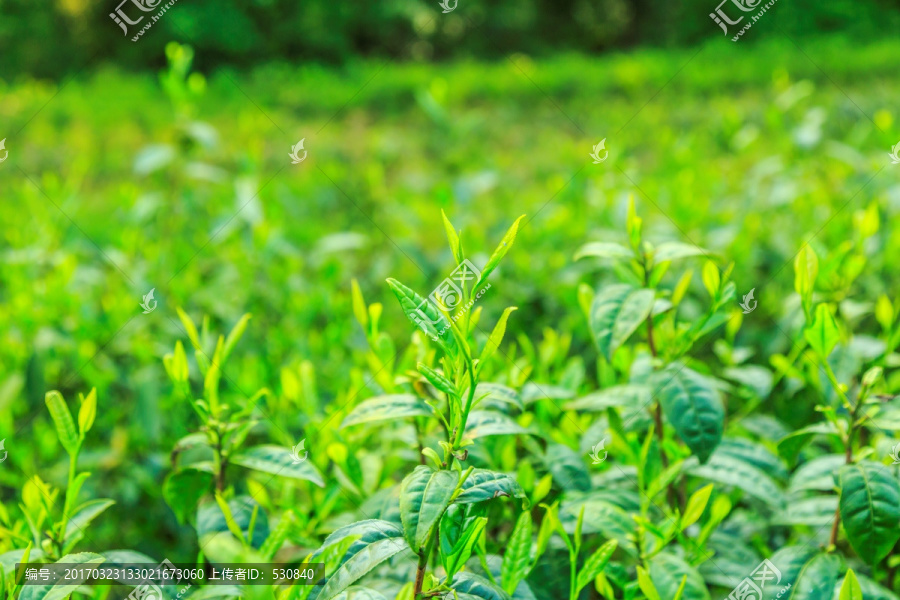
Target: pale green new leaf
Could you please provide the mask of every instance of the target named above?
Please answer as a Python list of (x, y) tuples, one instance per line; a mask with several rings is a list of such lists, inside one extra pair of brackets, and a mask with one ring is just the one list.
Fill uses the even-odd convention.
[(506, 329), (507, 321), (511, 312), (517, 310), (517, 307), (507, 307), (504, 311), (498, 321), (489, 337), (481, 354), (479, 360), (478, 370), (480, 371), (486, 363), (486, 362), (497, 350), (504, 337)]
[(442, 374), (422, 363), (418, 363), (417, 368), (420, 373), (438, 390), (456, 397), (457, 393), (455, 385)]
[(506, 545), (501, 568), (501, 578), (503, 587), (508, 593), (513, 594), (521, 581), (527, 576), (531, 568), (532, 522), (530, 511), (526, 510), (521, 513)]
[(78, 413), (79, 439), (83, 441), (86, 434), (91, 428), (95, 420), (97, 407), (97, 397), (96, 388), (92, 388), (91, 391), (86, 398), (84, 398)]
[(481, 285), (486, 281), (491, 272), (496, 269), (500, 262), (512, 247), (517, 233), (519, 223), (526, 215), (522, 215), (515, 221), (506, 233), (482, 270), (479, 278), (474, 287), (475, 290), (480, 289)]
[(823, 304), (819, 304), (816, 308), (813, 323), (804, 330), (804, 335), (813, 350), (822, 358), (827, 358), (840, 340), (840, 334), (835, 319), (827, 305)]
[(464, 259), (461, 243), (458, 235), (455, 229), (442, 209), (441, 212), (442, 219), (449, 245), (454, 258), (457, 264), (461, 264)]
[(863, 593), (857, 577), (852, 569), (848, 569), (841, 587), (839, 595), (839, 600), (863, 600)]
[(581, 590), (593, 581), (599, 575), (603, 572), (618, 544), (616, 540), (610, 540), (605, 543), (585, 561), (584, 565), (577, 576), (576, 593), (580, 593)]
[(79, 436), (70, 412), (61, 394), (57, 391), (46, 392), (45, 401), (55, 426), (59, 440), (62, 445), (69, 455), (73, 455), (77, 452), (80, 444)]

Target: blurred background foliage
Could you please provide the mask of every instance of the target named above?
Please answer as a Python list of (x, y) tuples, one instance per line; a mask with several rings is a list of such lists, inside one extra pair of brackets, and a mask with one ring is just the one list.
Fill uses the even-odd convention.
[[(58, 0), (39, 6), (25, 0), (1, 0), (0, 5), (0, 44), (5, 58), (0, 63), (0, 78), (9, 80), (24, 74), (54, 78), (103, 63), (114, 63), (129, 71), (153, 69), (163, 66), (162, 48), (168, 39), (182, 39), (204, 49), (196, 65), (203, 70), (223, 66), (246, 68), (269, 62), (334, 65), (352, 62), (359, 56), (421, 60), (494, 59), (516, 51), (538, 57), (551, 56), (561, 51), (598, 52), (645, 46), (664, 48), (691, 46), (723, 35), (709, 17), (718, 3), (711, 0), (656, 1), (646, 0), (494, 0), (483, 2), (460, 0), (456, 11), (442, 16), (438, 1), (408, 0), (355, 1), (351, 2), (268, 0), (180, 0), (172, 7), (177, 14), (161, 19), (153, 34), (134, 44), (121, 42), (126, 38), (108, 16), (119, 3), (114, 1)], [(793, 0), (777, 3), (766, 17), (772, 27), (797, 37), (836, 32), (855, 40), (868, 40), (877, 32), (900, 31), (900, 14), (897, 0)], [(744, 38), (757, 37), (758, 31), (750, 30)]]
[[(872, 310), (877, 296), (897, 294), (900, 189), (886, 153), (900, 137), (899, 2), (782, 0), (736, 45), (708, 19), (715, 2), (507, 1), (461, 4), (447, 16), (433, 3), (182, 0), (135, 44), (107, 18), (113, 3), (60, 0), (44, 7), (18, 0), (0, 0), (0, 117), (11, 158), (0, 168), (0, 430), (15, 469), (0, 469), (0, 499), (11, 502), (25, 474), (66, 475), (42, 396), (51, 388), (71, 397), (96, 385), (102, 405), (82, 463), (94, 474), (87, 486), (119, 503), (91, 537), (158, 556), (190, 533), (156, 497), (173, 441), (188, 431), (189, 409), (176, 401), (160, 360), (184, 334), (173, 318), (175, 306), (226, 331), (247, 311), (254, 319), (228, 368), (229, 385), (250, 392), (264, 386), (286, 395), (284, 382), (303, 379), (302, 410), (279, 417), (298, 438), (310, 415), (366, 386), (365, 340), (350, 308), (350, 280), (358, 278), (368, 301), (385, 303), (384, 327), (400, 338), (410, 330), (383, 281), (391, 275), (425, 293), (448, 275), (452, 262), (443, 237), (440, 208), (463, 230), (464, 244), (480, 263), (516, 216), (528, 215), (483, 307), (489, 324), (506, 305), (518, 305), (509, 336), (524, 353), (556, 352), (558, 332), (572, 333), (571, 356), (583, 355), (590, 375), (596, 355), (577, 301), (578, 283), (602, 284), (616, 276), (593, 261), (572, 260), (584, 241), (620, 240), (629, 195), (634, 195), (650, 239), (689, 241), (711, 249), (733, 268), (740, 295), (755, 287), (760, 308), (729, 333), (766, 368), (771, 354), (787, 354), (791, 341), (772, 331), (789, 331), (802, 321), (789, 262), (810, 236), (836, 300), (845, 302), (861, 332), (879, 332)], [(771, 410), (790, 425), (806, 422), (791, 392), (773, 398)], [(289, 165), (288, 150), (303, 137), (310, 157), (300, 165)], [(587, 152), (604, 137), (611, 159), (592, 166)], [(137, 305), (155, 287), (158, 310), (145, 316)], [(705, 294), (696, 275), (694, 298)]]

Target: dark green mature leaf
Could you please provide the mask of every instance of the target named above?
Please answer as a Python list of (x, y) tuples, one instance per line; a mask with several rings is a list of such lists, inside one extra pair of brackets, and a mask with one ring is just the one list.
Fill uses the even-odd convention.
[(317, 586), (310, 596), (311, 600), (332, 600), (351, 585), (381, 563), (407, 548), (402, 539), (403, 535), (399, 527), (389, 522), (372, 519), (358, 522), (342, 527), (327, 537), (322, 546), (313, 554), (310, 562), (316, 562), (326, 552), (328, 547), (338, 543), (349, 537), (356, 537), (342, 558), (336, 571), (328, 576), (323, 586)]
[(428, 465), (420, 465), (405, 477), (401, 483), (400, 496), (400, 511), (404, 537), (414, 552), (419, 552), (416, 543), (416, 537), (420, 512), (425, 489), (432, 476), (436, 471)]
[(469, 572), (460, 572), (454, 578), (452, 584), (453, 589), (457, 591), (461, 597), (465, 594), (474, 598), (485, 600), (512, 600), (508, 593), (498, 586), (492, 583), (487, 579)]
[(516, 498), (525, 498), (526, 494), (516, 480), (508, 474), (482, 469), (475, 468), (463, 484), (461, 493), (454, 501), (459, 504), (475, 503), (484, 501), (501, 496), (510, 496)]
[(387, 420), (392, 420), (411, 417), (432, 416), (433, 410), (422, 400), (410, 394), (394, 394), (381, 396), (365, 400), (356, 406), (341, 424), (341, 428), (359, 424)]
[(551, 443), (547, 447), (544, 459), (545, 466), (553, 476), (554, 482), (564, 490), (586, 491), (590, 489), (590, 476), (584, 462), (585, 458), (563, 444)]
[(833, 495), (815, 496), (799, 499), (789, 498), (782, 512), (776, 513), (771, 519), (771, 524), (784, 525), (803, 525), (815, 527), (823, 527), (833, 522), (835, 511), (838, 506), (838, 497)]
[(681, 584), (683, 577), (688, 576), (681, 598), (685, 600), (710, 600), (710, 595), (702, 578), (696, 569), (677, 556), (662, 551), (650, 561), (650, 575), (654, 585), (662, 598), (667, 599), (674, 597)]
[(249, 449), (232, 457), (229, 462), (243, 467), (284, 477), (311, 481), (320, 487), (324, 487), (324, 482), (321, 475), (315, 466), (308, 460), (296, 462), (290, 450), (283, 447), (271, 445), (261, 445)]
[[(260, 547), (269, 534), (268, 518), (266, 512), (255, 499), (249, 496), (243, 495), (229, 500), (227, 504), (234, 519), (244, 537), (248, 536), (254, 510), (258, 508), (252, 536), (253, 546)], [(199, 505), (196, 522), (197, 537), (202, 538), (208, 534), (230, 531), (224, 513), (215, 501)]]
[(506, 233), (482, 270), (479, 278), (473, 289), (479, 289), (493, 271), (499, 264), (502, 259), (508, 252), (511, 248), (515, 240), (519, 223), (525, 215), (522, 215), (515, 221)]
[(183, 469), (169, 474), (164, 481), (162, 490), (164, 498), (177, 517), (179, 523), (184, 524), (195, 511), (200, 499), (209, 491), (213, 478), (213, 474), (193, 469)]
[(522, 427), (511, 418), (505, 414), (495, 411), (483, 410), (481, 411), (472, 411), (468, 418), (466, 426), (465, 437), (469, 439), (474, 439), (482, 437), (497, 435), (505, 435), (526, 434), (530, 432)]
[(599, 349), (608, 360), (612, 360), (612, 356), (617, 348), (623, 344), (648, 317), (653, 306), (655, 295), (653, 290), (636, 288), (627, 284), (618, 284), (604, 287), (595, 295), (591, 309), (590, 326)]
[(458, 343), (453, 335), (449, 322), (445, 316), (438, 310), (436, 306), (393, 278), (388, 278), (387, 282), (400, 303), (402, 309), (409, 320), (415, 325), (420, 328), (443, 348), (451, 358), (455, 359), (459, 353)]
[(618, 544), (616, 540), (610, 540), (604, 544), (586, 560), (581, 570), (577, 575), (576, 591), (579, 592), (603, 572)]
[(658, 398), (669, 422), (673, 425), (679, 436), (699, 459), (701, 463), (707, 462), (722, 438), (724, 423), (724, 411), (718, 390), (711, 384), (709, 380), (691, 369), (678, 363), (673, 363), (654, 376), (654, 397)]
[(690, 474), (708, 480), (736, 487), (742, 490), (747, 494), (754, 497), (775, 508), (781, 508), (785, 503), (785, 494), (775, 481), (763, 470), (751, 464), (733, 456), (716, 452), (707, 463), (689, 469)]
[[(79, 586), (83, 580), (79, 580), (77, 584), (66, 584), (50, 582), (45, 584), (33, 585), (24, 585), (18, 600), (61, 600), (70, 596)], [(103, 556), (94, 553), (84, 552), (82, 553), (70, 554), (62, 557), (57, 563), (61, 564), (82, 565), (96, 565), (102, 563), (106, 560)]]
[(643, 407), (651, 400), (651, 388), (645, 385), (635, 384), (622, 384), (597, 391), (569, 402), (565, 406), (565, 410), (582, 410), (594, 412), (600, 412), (612, 407)]
[(459, 471), (435, 471), (430, 467), (420, 465), (404, 479), (401, 489), (400, 504), (404, 535), (411, 548), (417, 553), (425, 548), (446, 509), (449, 505), (459, 479)]
[(514, 593), (519, 584), (527, 575), (531, 566), (532, 530), (532, 520), (530, 511), (526, 510), (521, 513), (506, 545), (501, 568), (501, 579), (503, 587), (510, 594)]
[(832, 598), (840, 572), (841, 564), (841, 557), (831, 554), (817, 554), (804, 564), (791, 588), (789, 600), (820, 600)]
[(885, 557), (900, 537), (900, 485), (887, 468), (880, 464), (866, 462), (842, 467), (839, 473), (841, 491), (840, 500), (840, 509), (843, 525), (850, 543), (859, 556), (869, 564), (875, 565)]
[(633, 552), (634, 546), (632, 541), (635, 527), (635, 523), (631, 515), (620, 507), (606, 500), (591, 498), (592, 494), (565, 494), (560, 508), (559, 517), (565, 530), (569, 532), (574, 532), (577, 517), (584, 506), (583, 534), (599, 533), (608, 538), (617, 540), (619, 547), (629, 552)]
[(60, 442), (68, 454), (72, 455), (78, 450), (79, 444), (79, 438), (74, 421), (68, 408), (61, 394), (57, 391), (49, 391), (45, 397), (45, 402), (54, 422), (58, 437)]

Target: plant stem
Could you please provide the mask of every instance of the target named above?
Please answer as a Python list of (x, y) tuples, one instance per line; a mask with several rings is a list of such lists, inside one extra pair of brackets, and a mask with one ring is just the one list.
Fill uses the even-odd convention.
[(570, 594), (569, 596), (570, 600), (577, 600), (576, 591), (576, 576), (577, 556), (578, 555), (570, 552)]
[[(845, 445), (845, 466), (853, 463), (853, 444), (857, 423), (858, 414), (865, 398), (859, 397), (856, 404), (853, 408), (850, 415), (849, 428)], [(835, 547), (837, 542), (841, 517), (839, 504), (836, 509), (830, 534), (829, 543), (829, 547)], [(830, 367), (827, 363), (827, 359), (822, 359), (827, 373), (832, 384), (839, 395), (846, 405), (849, 405), (849, 401), (846, 396), (841, 390), (834, 374)]]
[(428, 561), (428, 556), (430, 552), (430, 543), (429, 547), (425, 549), (419, 554), (414, 591), (414, 600), (418, 598), (419, 594), (421, 594)]
[[(660, 456), (663, 469), (669, 468), (669, 461), (663, 446), (665, 438), (663, 424), (663, 418), (661, 405), (658, 400), (655, 404), (653, 418), (654, 416), (655, 426), (659, 447)], [(654, 359), (658, 356), (653, 333), (653, 319), (652, 314), (647, 317), (647, 334), (648, 346)], [(670, 505), (676, 506), (680, 506), (678, 494), (672, 483), (667, 486), (667, 497)]]

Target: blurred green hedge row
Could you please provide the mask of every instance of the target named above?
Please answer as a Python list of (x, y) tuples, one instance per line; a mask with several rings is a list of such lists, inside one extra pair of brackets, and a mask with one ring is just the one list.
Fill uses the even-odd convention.
[[(721, 0), (683, 0), (671, 3), (652, 0), (459, 0), (454, 11), (444, 15), (437, 0), (392, 0), (337, 2), (330, 0), (179, 0), (135, 43), (131, 38), (141, 25), (131, 27), (127, 37), (110, 16), (122, 0), (60, 0), (45, 4), (21, 0), (0, 0), (0, 78), (11, 81), (22, 75), (60, 77), (100, 62), (113, 62), (129, 69), (160, 68), (161, 47), (172, 38), (193, 44), (199, 51), (201, 71), (225, 63), (239, 68), (270, 61), (339, 63), (358, 55), (416, 59), (495, 58), (514, 51), (540, 56), (561, 50), (594, 52), (637, 45), (673, 46), (689, 45), (724, 34), (709, 17)], [(896, 0), (787, 0), (775, 4), (765, 18), (773, 25), (748, 31), (740, 42), (757, 37), (796, 36), (839, 31), (860, 39), (898, 31), (900, 6)], [(125, 0), (125, 13), (142, 14), (130, 2), (154, 4), (154, 0)], [(740, 14), (732, 5), (729, 12)]]

